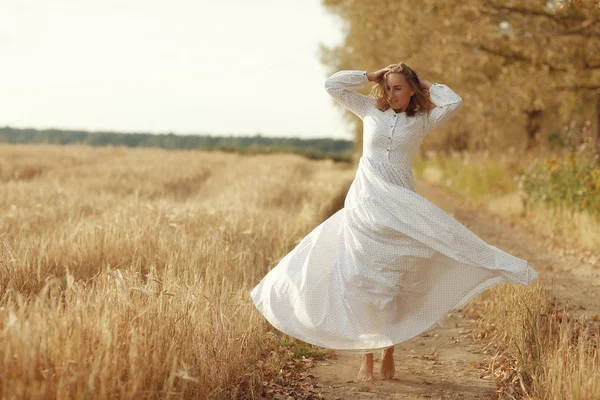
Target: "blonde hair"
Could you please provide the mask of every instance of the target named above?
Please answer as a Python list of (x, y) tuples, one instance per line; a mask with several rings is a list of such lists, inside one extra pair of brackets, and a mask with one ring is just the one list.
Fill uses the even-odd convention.
[(430, 100), (429, 90), (424, 87), (422, 87), (415, 72), (407, 65), (402, 63), (394, 67), (393, 67), (383, 75), (382, 79), (372, 88), (370, 95), (376, 99), (376, 106), (379, 110), (384, 111), (388, 110), (390, 107), (385, 95), (385, 88), (387, 84), (387, 79), (390, 74), (396, 73), (404, 75), (411, 88), (414, 92), (414, 94), (411, 98), (406, 110), (407, 116), (414, 116), (417, 111), (422, 110), (429, 110), (435, 108), (435, 104)]

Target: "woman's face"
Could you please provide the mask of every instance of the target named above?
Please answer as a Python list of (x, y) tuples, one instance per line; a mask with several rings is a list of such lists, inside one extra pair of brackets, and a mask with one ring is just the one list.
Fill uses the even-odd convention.
[(388, 75), (384, 88), (385, 95), (389, 105), (395, 112), (404, 112), (408, 106), (411, 97), (414, 93), (404, 75), (400, 73), (392, 73)]

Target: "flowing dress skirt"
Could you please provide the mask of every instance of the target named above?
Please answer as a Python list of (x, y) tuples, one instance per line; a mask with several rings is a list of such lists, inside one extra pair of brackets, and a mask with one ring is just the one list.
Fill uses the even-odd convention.
[(414, 190), (413, 174), (407, 169), (377, 162), (361, 156), (356, 174), (345, 200), (344, 207), (315, 228), (269, 271), (250, 294), (255, 306), (275, 328), (295, 338), (325, 348), (349, 351), (368, 352), (386, 348), (410, 339), (432, 328), (450, 311), (460, 308), (481, 292), (495, 285), (507, 282), (528, 285), (536, 278), (537, 272), (524, 260), (486, 243), (467, 228)]

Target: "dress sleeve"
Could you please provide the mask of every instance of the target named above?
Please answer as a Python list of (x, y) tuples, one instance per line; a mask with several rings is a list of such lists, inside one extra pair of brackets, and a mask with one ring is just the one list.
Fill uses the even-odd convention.
[(325, 81), (325, 90), (339, 103), (362, 119), (364, 118), (368, 109), (376, 104), (374, 99), (354, 91), (368, 82), (367, 71), (351, 70), (344, 70), (335, 73)]
[(426, 133), (442, 125), (454, 115), (462, 107), (463, 102), (461, 97), (446, 85), (437, 83), (433, 83), (429, 90), (431, 100), (436, 106), (435, 108), (430, 110), (425, 122), (425, 131)]

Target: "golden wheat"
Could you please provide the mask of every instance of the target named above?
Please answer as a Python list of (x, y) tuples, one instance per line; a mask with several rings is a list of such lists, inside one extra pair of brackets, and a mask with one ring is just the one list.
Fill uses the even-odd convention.
[(0, 351), (0, 392), (3, 398), (93, 398), (104, 399), (253, 397), (261, 383), (260, 371), (251, 365), (262, 355), (268, 325), (251, 304), (248, 291), (294, 244), (334, 210), (353, 173), (328, 161), (310, 161), (295, 155), (249, 156), (211, 152), (141, 149), (0, 145)]

